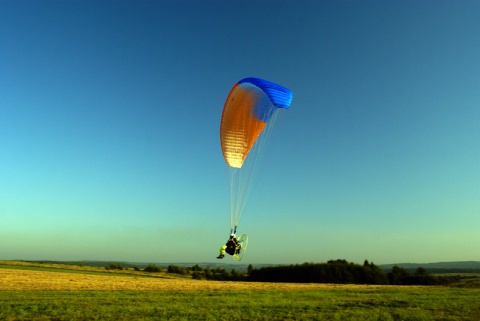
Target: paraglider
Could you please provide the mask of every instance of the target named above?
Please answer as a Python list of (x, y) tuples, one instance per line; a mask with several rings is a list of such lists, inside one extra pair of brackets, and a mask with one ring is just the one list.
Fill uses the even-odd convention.
[[(235, 235), (251, 189), (252, 182), (258, 170), (258, 165), (274, 125), (279, 110), (288, 109), (292, 103), (293, 94), (289, 89), (274, 83), (258, 78), (245, 78), (236, 83), (231, 90), (224, 105), (220, 126), (220, 138), (222, 153), (229, 168), (230, 180), (230, 234)], [(241, 260), (246, 250), (248, 243), (248, 237), (245, 233), (236, 239), (235, 249), (231, 252), (234, 260)], [(219, 258), (223, 258), (222, 249), (228, 252), (229, 247), (228, 243), (221, 248)]]

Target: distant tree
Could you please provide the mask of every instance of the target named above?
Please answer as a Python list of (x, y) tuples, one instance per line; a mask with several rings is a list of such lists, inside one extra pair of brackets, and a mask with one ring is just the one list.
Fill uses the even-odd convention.
[(388, 277), (383, 270), (378, 267), (372, 262), (370, 263), (366, 260), (365, 260), (363, 268), (363, 272), (362, 276), (364, 279), (363, 278), (363, 283), (368, 284), (387, 284), (390, 282), (389, 281)]
[(204, 275), (207, 280), (212, 280), (233, 281), (238, 281), (245, 280), (246, 277), (244, 273), (239, 272), (234, 269), (233, 268), (231, 272), (229, 272), (223, 268), (218, 267), (214, 269), (212, 269), (208, 268), (204, 269)]
[(108, 270), (123, 270), (123, 266), (119, 263), (110, 263), (109, 265), (105, 266), (105, 269)]
[(213, 276), (212, 270), (208, 267), (204, 269), (204, 275), (207, 280), (213, 279), (212, 278), (212, 274)]
[(157, 266), (153, 264), (149, 264), (148, 266), (144, 268), (144, 271), (147, 272), (161, 272), (162, 270), (162, 268), (161, 267), (157, 267)]
[(170, 273), (185, 275), (189, 273), (188, 272), (184, 267), (173, 265), (169, 265), (167, 269), (167, 272)]
[(414, 274), (416, 276), (422, 277), (427, 276), (429, 275), (426, 269), (422, 267), (418, 267)]
[(241, 281), (245, 279), (245, 275), (244, 274), (239, 272), (234, 269), (232, 269), (230, 275), (230, 279), (233, 281)]
[(197, 264), (189, 268), (190, 271), (202, 271), (202, 268)]
[(231, 280), (231, 275), (227, 270), (223, 269), (219, 276), (220, 276), (220, 280)]
[(389, 281), (390, 285), (406, 285), (410, 283), (411, 275), (406, 269), (397, 266), (393, 266), (391, 272), (387, 274)]
[(205, 278), (205, 274), (199, 271), (194, 271), (192, 274), (192, 279), (196, 279), (198, 280), (203, 279)]
[(418, 267), (414, 274), (412, 278), (412, 284), (423, 285), (433, 285), (440, 284), (440, 280), (436, 277), (432, 275), (429, 274), (426, 269), (422, 267)]

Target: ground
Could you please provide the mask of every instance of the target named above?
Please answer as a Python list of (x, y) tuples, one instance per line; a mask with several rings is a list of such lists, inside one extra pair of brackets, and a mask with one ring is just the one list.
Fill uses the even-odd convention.
[(314, 284), (268, 283), (254, 282), (231, 282), (217, 281), (197, 280), (165, 276), (156, 278), (152, 277), (146, 277), (101, 275), (63, 272), (50, 272), (31, 270), (0, 268), (0, 290), (214, 290), (219, 289), (224, 290), (228, 289), (237, 290), (276, 289), (288, 290), (289, 289), (314, 289), (332, 287), (342, 287), (342, 285)]

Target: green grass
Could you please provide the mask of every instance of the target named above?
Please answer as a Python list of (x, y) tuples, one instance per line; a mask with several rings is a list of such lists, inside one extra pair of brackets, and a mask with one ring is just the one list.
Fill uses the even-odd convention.
[(196, 290), (184, 291), (0, 291), (0, 320), (194, 320), (480, 320), (480, 290), (444, 287), (389, 287), (333, 288), (310, 290), (247, 290), (235, 292), (227, 290), (209, 291)]

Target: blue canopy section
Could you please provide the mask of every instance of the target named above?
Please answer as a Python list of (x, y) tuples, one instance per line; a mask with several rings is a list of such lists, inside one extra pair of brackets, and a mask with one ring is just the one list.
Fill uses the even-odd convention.
[(277, 84), (258, 78), (248, 77), (250, 78), (245, 78), (239, 81), (238, 84), (246, 83), (250, 83), (256, 86), (265, 92), (265, 93), (271, 101), (274, 106), (278, 108), (284, 108), (288, 109), (290, 107), (293, 97), (293, 93), (287, 88)]

